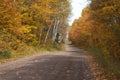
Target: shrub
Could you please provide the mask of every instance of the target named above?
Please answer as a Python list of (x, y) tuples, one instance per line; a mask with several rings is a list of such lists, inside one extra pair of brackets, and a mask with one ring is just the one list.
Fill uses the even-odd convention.
[(0, 51), (0, 59), (3, 58), (10, 58), (11, 57), (11, 53), (10, 50), (2, 50), (4, 51)]

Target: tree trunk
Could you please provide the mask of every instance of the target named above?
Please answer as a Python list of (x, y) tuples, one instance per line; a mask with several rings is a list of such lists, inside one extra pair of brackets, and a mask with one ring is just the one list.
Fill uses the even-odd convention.
[(39, 40), (38, 44), (39, 46), (41, 42), (42, 32), (43, 29), (41, 29), (41, 31), (39, 35)]
[(51, 43), (54, 43), (58, 32), (58, 29), (60, 21), (58, 17), (58, 20), (55, 21), (55, 24), (53, 30), (53, 42)]
[(48, 38), (49, 32), (50, 34), (50, 30), (52, 27), (52, 25), (54, 21), (53, 19), (50, 25), (45, 38), (44, 42), (45, 44)]

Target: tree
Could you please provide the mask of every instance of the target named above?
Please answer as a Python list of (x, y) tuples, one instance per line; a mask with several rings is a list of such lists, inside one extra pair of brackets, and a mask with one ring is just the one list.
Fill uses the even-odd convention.
[(70, 34), (70, 38), (73, 42), (79, 46), (83, 47), (95, 47), (103, 50), (105, 56), (108, 57), (113, 57), (117, 59), (120, 59), (120, 41), (120, 22), (119, 7), (120, 1), (112, 0), (104, 0), (106, 1), (100, 0), (91, 0), (91, 2), (90, 6), (89, 6), (83, 10), (83, 12), (82, 17), (81, 17), (76, 21), (74, 23), (72, 28), (71, 29)]
[[(18, 51), (18, 49), (25, 47), (38, 46), (44, 45), (47, 46), (51, 45), (51, 44), (56, 43), (57, 35), (59, 33), (64, 35), (65, 34), (64, 31), (66, 28), (68, 24), (67, 22), (70, 12), (71, 8), (70, 7), (70, 2), (67, 0), (1, 0), (0, 3), (0, 45), (4, 45), (5, 46), (0, 46), (0, 50), (8, 49)], [(45, 45), (48, 44), (49, 44), (49, 45)]]

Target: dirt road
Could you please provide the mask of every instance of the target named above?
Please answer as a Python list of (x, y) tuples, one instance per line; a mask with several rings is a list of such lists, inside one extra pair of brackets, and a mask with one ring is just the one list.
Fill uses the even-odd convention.
[(89, 64), (86, 58), (87, 57), (83, 51), (75, 47), (71, 46), (67, 46), (67, 50), (66, 51), (56, 52), (52, 52), (41, 55), (37, 55), (21, 59), (11, 62), (10, 62), (3, 64), (0, 65), (0, 80), (96, 80), (93, 77), (89, 67)]

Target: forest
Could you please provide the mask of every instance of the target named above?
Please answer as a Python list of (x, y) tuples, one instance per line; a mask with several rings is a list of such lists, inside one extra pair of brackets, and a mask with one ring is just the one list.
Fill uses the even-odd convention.
[[(2, 63), (1, 59), (2, 60), (6, 59), (5, 60), (13, 58), (20, 57), (25, 55), (29, 55), (28, 56), (32, 53), (41, 53), (38, 51), (42, 51), (42, 49), (46, 49), (57, 48), (61, 48), (65, 47), (61, 44), (65, 43), (67, 31), (69, 28), (69, 39), (72, 43), (72, 45), (74, 45), (81, 49), (90, 53), (90, 55), (94, 56), (96, 61), (102, 65), (100, 66), (105, 67), (105, 68), (110, 74), (115, 75), (120, 79), (120, 1), (118, 0), (87, 0), (90, 1), (90, 2), (87, 7), (83, 9), (81, 17), (80, 17), (74, 21), (71, 27), (68, 23), (70, 19), (68, 19), (71, 15), (71, 11), (72, 9), (70, 0), (0, 0), (0, 63)], [(69, 56), (71, 60), (64, 60), (68, 62), (70, 68), (71, 66), (74, 68), (72, 63), (76, 61), (72, 61), (71, 57), (72, 57), (76, 58), (77, 62), (76, 64), (77, 64), (79, 59), (77, 61), (77, 58), (73, 56), (74, 55), (76, 55), (76, 52), (80, 54), (82, 51), (73, 51), (69, 50), (71, 51), (65, 51), (69, 53), (67, 56), (70, 54), (74, 54), (71, 56)], [(60, 62), (64, 58), (61, 54), (60, 59), (57, 57), (58, 58)], [(80, 55), (80, 61), (85, 61), (81, 57)], [(64, 65), (65, 64), (59, 64), (60, 67)], [(66, 71), (70, 72), (70, 69)], [(65, 55), (65, 52), (61, 52), (64, 53)], [(102, 74), (103, 75), (107, 73)]]
[(106, 54), (103, 55), (110, 57), (113, 57), (117, 59), (120, 59), (120, 9), (119, 11), (120, 6), (120, 4), (119, 6), (120, 1), (112, 0), (104, 0), (106, 1), (100, 0), (90, 0), (92, 1), (90, 5), (83, 10), (82, 15), (83, 16), (76, 20), (75, 20), (72, 26), (70, 33), (70, 38), (72, 42), (78, 46), (83, 47), (95, 47), (103, 50)]
[[(120, 65), (120, 1), (118, 0), (91, 0), (91, 3), (83, 10), (82, 15), (80, 18), (75, 20), (70, 30), (70, 36), (69, 34), (70, 39), (74, 45), (75, 45), (83, 49), (90, 51), (95, 52), (95, 56), (96, 54), (100, 59), (103, 64), (103, 66), (107, 66), (107, 68), (110, 68), (111, 66), (115, 68), (116, 70), (114, 71), (113, 68), (110, 69), (110, 70), (116, 72), (118, 75), (119, 77), (120, 73), (119, 69)], [(112, 62), (114, 63), (111, 63)]]
[(0, 0), (0, 56), (2, 56), (2, 57), (7, 55), (12, 52), (16, 53), (19, 52), (26, 50), (28, 51), (32, 48), (37, 47), (51, 47), (51, 45), (54, 45), (64, 42), (65, 34), (64, 29), (65, 31), (68, 26), (68, 18), (70, 14), (71, 10), (70, 2), (67, 0)]

